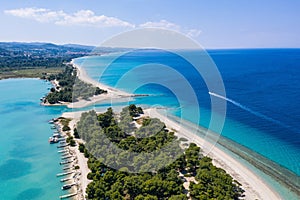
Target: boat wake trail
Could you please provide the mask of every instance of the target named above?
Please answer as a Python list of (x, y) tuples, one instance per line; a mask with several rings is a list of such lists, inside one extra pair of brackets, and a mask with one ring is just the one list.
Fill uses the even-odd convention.
[(224, 100), (231, 103), (236, 106), (246, 111), (247, 111), (256, 116), (264, 119), (277, 124), (282, 126), (286, 128), (291, 128), (291, 127), (277, 120), (267, 116), (259, 112), (253, 110), (233, 100), (228, 98), (212, 92), (208, 92), (211, 96), (215, 96), (216, 97)]

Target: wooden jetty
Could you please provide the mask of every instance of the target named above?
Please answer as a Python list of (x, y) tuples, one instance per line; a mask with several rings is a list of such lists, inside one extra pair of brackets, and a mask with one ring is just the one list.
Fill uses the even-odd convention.
[(66, 160), (61, 162), (58, 164), (63, 165), (68, 164), (73, 162), (73, 160)]
[(64, 145), (57, 146), (57, 148), (63, 148), (68, 146), (68, 144)]
[(60, 155), (63, 156), (61, 157), (68, 156), (71, 154), (67, 152), (68, 153), (64, 153)]
[(60, 179), (60, 182), (63, 182), (68, 181), (74, 179), (71, 177), (66, 178)]
[(64, 167), (63, 170), (66, 170), (71, 169), (75, 166), (71, 165), (73, 166)]
[(72, 155), (68, 155), (61, 157), (61, 159), (65, 159), (72, 158)]
[(58, 198), (62, 199), (69, 198), (77, 195), (77, 192), (75, 193), (63, 195)]
[(56, 175), (57, 177), (62, 176), (68, 175), (73, 173), (73, 171), (69, 171), (69, 172), (60, 173)]

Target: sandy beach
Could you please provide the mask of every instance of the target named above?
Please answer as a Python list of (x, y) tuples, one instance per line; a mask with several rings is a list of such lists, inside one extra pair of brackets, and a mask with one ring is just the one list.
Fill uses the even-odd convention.
[[(85, 158), (84, 154), (79, 151), (78, 146), (79, 145), (73, 146), (75, 147), (69, 146), (66, 148), (68, 152), (75, 157), (74, 162), (75, 160), (75, 164), (79, 166), (79, 169), (75, 171), (80, 172), (80, 175), (76, 177), (78, 177), (78, 186), (77, 190), (72, 191), (77, 193), (76, 198), (74, 196), (73, 199), (75, 199), (80, 200), (85, 199), (87, 185), (92, 181), (86, 178), (90, 170), (88, 167), (88, 160), (89, 159)], [(64, 113), (61, 117), (72, 119), (69, 123), (70, 130), (68, 132), (74, 137), (73, 133), (76, 126), (76, 124), (79, 120), (81, 115), (81, 112), (76, 113), (74, 112)], [(74, 139), (79, 143), (83, 143), (85, 142), (80, 139)], [(65, 132), (63, 132), (61, 128), (59, 132), (63, 133), (64, 137), (67, 137)], [(60, 127), (63, 125), (59, 123)]]
[[(245, 199), (248, 200), (259, 199), (268, 200), (272, 200), (281, 199), (281, 197), (271, 188), (257, 175), (237, 160), (215, 146), (212, 150), (203, 149), (205, 155), (206, 154), (213, 159), (214, 165), (223, 169), (242, 185), (242, 187), (245, 191)], [(188, 139), (190, 143), (191, 142), (195, 143), (201, 147), (204, 143), (208, 143), (204, 139), (194, 134), (189, 130), (183, 126), (161, 114), (154, 108), (144, 110), (145, 114), (152, 118), (158, 118), (166, 124), (167, 128), (174, 130), (176, 130), (176, 136)]]
[(113, 88), (96, 81), (89, 77), (84, 69), (78, 65), (75, 64), (73, 59), (70, 64), (72, 64), (77, 70), (77, 75), (79, 79), (87, 83), (89, 83), (95, 86), (107, 91), (107, 93), (105, 94), (97, 95), (90, 98), (90, 101), (84, 100), (80, 100), (80, 101), (68, 104), (68, 108), (80, 108), (95, 104), (101, 102), (105, 101), (122, 102), (127, 102), (131, 100), (131, 98), (137, 95), (127, 93), (123, 91)]
[[(88, 160), (89, 159), (85, 158), (84, 154), (79, 151), (78, 146), (74, 146), (76, 147), (69, 147), (74, 153), (75, 151), (75, 155), (77, 158), (77, 163), (80, 168), (79, 169), (81, 173), (80, 180), (80, 185), (82, 192), (82, 196), (80, 197), (79, 195), (79, 199), (82, 198), (86, 199), (85, 198), (87, 185), (92, 181), (88, 179), (87, 180), (87, 176), (90, 171), (89, 167), (88, 169), (88, 163), (87, 165)], [(71, 129), (70, 132), (73, 133), (75, 127), (77, 122), (78, 122), (79, 118), (74, 118), (74, 119), (70, 121), (69, 125)], [(79, 139), (76, 139), (78, 144), (78, 142), (82, 143), (84, 142)]]
[[(242, 187), (245, 191), (245, 199), (248, 200), (258, 199), (269, 200), (276, 200), (281, 198), (266, 182), (253, 172), (246, 166), (240, 163), (239, 161), (223, 151), (219, 147), (214, 146), (214, 148), (209, 150), (208, 149), (202, 148), (204, 154), (212, 158), (214, 165), (223, 169), (242, 185)], [(162, 114), (158, 112), (156, 108), (144, 109), (145, 115), (154, 118), (158, 118), (166, 124), (167, 128), (171, 129), (176, 132), (176, 136), (179, 138), (186, 138), (190, 142), (195, 143), (201, 147), (207, 142), (202, 138), (196, 135), (189, 129), (168, 118)], [(86, 163), (86, 159), (78, 150), (76, 152), (78, 159), (78, 163), (82, 172), (82, 190), (85, 192), (89, 180), (87, 180), (86, 176), (89, 171)], [(82, 111), (78, 112), (68, 112), (63, 114), (63, 117), (70, 118), (74, 118), (71, 122), (73, 127), (80, 118)]]

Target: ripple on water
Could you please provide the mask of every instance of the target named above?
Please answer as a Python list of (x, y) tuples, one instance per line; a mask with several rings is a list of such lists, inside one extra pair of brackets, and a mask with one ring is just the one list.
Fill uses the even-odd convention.
[(0, 167), (0, 180), (8, 180), (18, 178), (26, 175), (30, 173), (31, 167), (32, 167), (30, 163), (20, 160), (15, 159), (12, 159), (8, 160), (3, 164)]
[(41, 188), (31, 188), (26, 190), (25, 190), (18, 194), (18, 197), (17, 195), (16, 200), (21, 200), (19, 199), (26, 200), (39, 199), (44, 195), (45, 191)]

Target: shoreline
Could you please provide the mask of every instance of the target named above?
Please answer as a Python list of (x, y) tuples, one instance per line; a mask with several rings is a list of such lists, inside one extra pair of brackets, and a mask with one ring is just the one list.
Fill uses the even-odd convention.
[[(47, 103), (41, 102), (41, 105), (46, 106), (66, 106), (69, 108), (82, 108), (93, 105), (94, 104), (107, 101), (108, 102), (125, 102), (132, 101), (133, 97), (150, 96), (147, 94), (132, 94), (113, 88), (101, 83), (96, 81), (89, 77), (84, 69), (78, 65), (74, 63), (74, 59), (73, 58), (69, 64), (73, 66), (77, 71), (77, 78), (86, 83), (91, 84), (94, 86), (107, 91), (107, 93), (99, 94), (100, 95), (95, 95), (91, 97), (87, 100), (81, 99), (75, 102), (61, 102), (54, 104)], [(58, 84), (58, 80), (53, 80), (55, 81), (50, 81), (53, 87), (56, 87)]]
[(106, 101), (123, 102), (127, 102), (132, 100), (132, 98), (137, 97), (144, 96), (148, 96), (148, 94), (131, 94), (118, 89), (113, 88), (101, 83), (96, 81), (89, 77), (84, 69), (78, 65), (74, 63), (74, 58), (70, 63), (77, 71), (77, 78), (86, 83), (92, 84), (93, 86), (98, 87), (103, 90), (105, 90), (108, 92), (105, 94), (95, 95), (87, 100), (82, 99), (76, 102), (69, 103), (65, 104), (58, 104), (61, 105), (65, 105), (69, 108), (81, 108), (89, 106), (98, 103)]
[(102, 94), (91, 97), (89, 101), (85, 100), (80, 100), (77, 102), (73, 102), (68, 104), (67, 107), (70, 108), (81, 108), (92, 105), (96, 103), (102, 102), (105, 101), (110, 101), (114, 100), (115, 101), (126, 102), (130, 101), (133, 97), (140, 96), (142, 95), (138, 95), (132, 94), (113, 88), (112, 88), (106, 85), (96, 81), (89, 77), (84, 69), (78, 65), (74, 63), (74, 58), (70, 63), (73, 67), (77, 69), (77, 77), (82, 81), (93, 85), (94, 86), (107, 91), (107, 93), (106, 94)]
[[(207, 155), (212, 158), (215, 165), (225, 170), (229, 174), (236, 180), (242, 184), (242, 187), (245, 191), (245, 199), (281, 199), (280, 195), (272, 188), (261, 178), (250, 169), (232, 156), (222, 150), (218, 147), (214, 146), (213, 150), (210, 151)], [(78, 102), (74, 103), (68, 105), (69, 108), (79, 108), (83, 107), (88, 106), (95, 103), (100, 102), (107, 100), (114, 99), (121, 101), (122, 98), (131, 98), (135, 96), (116, 89), (113, 89), (106, 85), (100, 83), (90, 78), (87, 74), (84, 69), (77, 65), (72, 60), (71, 64), (77, 69), (77, 75), (79, 79), (83, 81), (94, 85), (108, 91), (108, 95), (92, 99), (92, 101), (88, 101), (82, 100)], [(208, 142), (199, 136), (195, 135), (189, 130), (185, 128), (180, 127), (176, 122), (169, 119), (158, 112), (154, 109), (145, 109), (145, 113), (148, 112), (149, 117), (154, 117), (158, 118), (168, 126), (166, 127), (177, 130), (179, 128), (179, 134), (177, 135), (187, 139), (191, 142), (194, 142), (202, 148), (203, 144)], [(70, 118), (72, 116), (72, 112), (67, 113), (63, 113), (62, 117), (66, 117)], [(82, 112), (77, 112), (75, 118), (79, 118)], [(85, 191), (86, 187), (81, 190)]]
[[(224, 169), (233, 179), (239, 182), (244, 190), (245, 200), (262, 199), (269, 199), (271, 200), (282, 199), (280, 195), (262, 178), (239, 160), (223, 150), (219, 147), (215, 145), (212, 149), (207, 149), (203, 148), (203, 144), (210, 143), (194, 133), (186, 127), (177, 123), (176, 121), (169, 118), (158, 112), (156, 108), (149, 108), (144, 110), (145, 116), (148, 116), (152, 118), (157, 118), (161, 120), (166, 126), (169, 130), (175, 131), (175, 135), (179, 138), (186, 138), (190, 144), (192, 142), (200, 146), (203, 151), (203, 153), (213, 159), (213, 164), (217, 167)], [(81, 113), (86, 111), (80, 111), (78, 112), (67, 112), (63, 113), (62, 117), (68, 118), (72, 118), (72, 121), (76, 122), (80, 119)], [(84, 165), (83, 161), (78, 161), (81, 170), (88, 171), (87, 165)], [(85, 192), (87, 184), (86, 185), (82, 184), (82, 191)], [(77, 155), (79, 160), (80, 155)], [(76, 124), (72, 122), (73, 126)], [(84, 177), (83, 173), (82, 175), (83, 179)], [(81, 154), (80, 152), (77, 153)]]
[[(77, 174), (79, 175), (76, 177), (77, 181), (76, 180), (77, 187), (76, 189), (72, 188), (71, 189), (69, 193), (70, 194), (76, 193), (76, 197), (72, 197), (72, 199), (75, 199), (80, 200), (85, 199), (87, 185), (92, 181), (87, 178), (88, 173), (92, 171), (88, 168), (88, 158), (85, 158), (84, 154), (79, 151), (78, 146), (79, 143), (83, 143), (85, 142), (80, 139), (76, 139), (74, 136), (74, 129), (76, 126), (77, 121), (78, 123), (79, 118), (73, 118), (69, 121), (69, 125), (70, 130), (66, 131), (62, 130), (63, 125), (59, 121), (54, 123), (58, 125), (59, 131), (66, 140), (67, 136), (67, 131), (72, 137), (73, 135), (75, 142), (76, 140), (76, 144), (75, 146), (71, 146), (69, 145), (64, 148), (64, 150), (68, 151), (70, 156), (71, 154), (73, 159), (72, 163), (67, 166), (73, 166), (71, 167), (76, 175)], [(70, 119), (70, 116), (65, 116), (63, 112), (62, 118)], [(79, 169), (76, 169), (75, 166), (79, 166)], [(72, 182), (68, 181), (70, 182), (66, 182), (66, 183), (71, 184)]]
[[(300, 194), (300, 177), (296, 174), (288, 169), (280, 165), (258, 153), (249, 149), (248, 148), (225, 137), (217, 136), (219, 137), (215, 145), (220, 149), (228, 154), (240, 162), (251, 171), (256, 173), (258, 177), (259, 175), (272, 189), (277, 191), (277, 193), (284, 197), (287, 195), (291, 199), (295, 199), (299, 198)], [(172, 115), (167, 117), (176, 123), (182, 123), (183, 127), (187, 128), (191, 132), (193, 132), (195, 136), (197, 136), (201, 138), (205, 137), (206, 139), (215, 138), (216, 133), (210, 131), (203, 127), (195, 125), (191, 122), (184, 120)], [(212, 136), (206, 137), (205, 132), (209, 131)], [(158, 110), (158, 112), (162, 115)]]
[(199, 136), (193, 133), (185, 127), (170, 119), (158, 112), (154, 107), (150, 109), (145, 109), (144, 112), (152, 118), (157, 118), (164, 122), (169, 129), (176, 130), (175, 134), (178, 138), (182, 137), (188, 139), (188, 142), (192, 142), (200, 146), (204, 153), (208, 156), (213, 159), (213, 164), (223, 169), (243, 186), (241, 186), (245, 191), (245, 200), (260, 199), (270, 199), (274, 200), (277, 199), (281, 199), (280, 195), (272, 188), (261, 178), (246, 166), (232, 156), (225, 152), (215, 145), (212, 149), (207, 149), (203, 148), (203, 144), (210, 143)]

